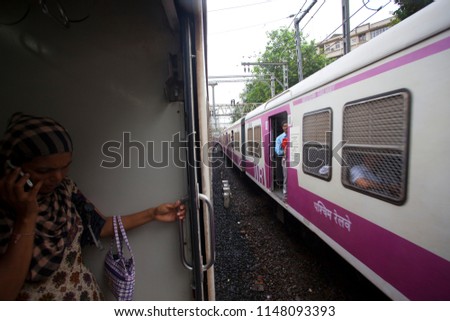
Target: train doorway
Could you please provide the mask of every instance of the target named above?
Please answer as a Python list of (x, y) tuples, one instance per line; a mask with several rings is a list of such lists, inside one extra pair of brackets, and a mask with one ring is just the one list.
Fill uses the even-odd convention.
[[(86, 6), (84, 1), (74, 1), (70, 7), (76, 15), (85, 13), (90, 19), (67, 22), (57, 10), (55, 17), (43, 14), (44, 2), (30, 4), (22, 19), (10, 24), (0, 24), (0, 50), (2, 58), (0, 81), (8, 90), (0, 90), (0, 130), (4, 131), (7, 119), (16, 112), (53, 118), (67, 128), (73, 141), (74, 152), (70, 175), (80, 189), (105, 216), (126, 215), (185, 198), (188, 212), (183, 226), (154, 222), (127, 232), (136, 264), (136, 285), (133, 299), (137, 301), (169, 301), (214, 300), (214, 243), (212, 207), (208, 199), (212, 195), (209, 160), (203, 162), (200, 146), (206, 146), (209, 136), (207, 108), (207, 80), (205, 55), (202, 51), (206, 49), (206, 0), (180, 1), (171, 0), (153, 1), (140, 0), (132, 1), (110, 0), (97, 2), (92, 6)], [(83, 247), (84, 262), (98, 282), (106, 300), (115, 300), (103, 275), (105, 253), (110, 243), (110, 238), (104, 238), (104, 252), (94, 246)], [(17, 11), (28, 6), (11, 6), (12, 10), (1, 10), (2, 21), (15, 21)]]
[(270, 147), (269, 160), (268, 162), (270, 170), (269, 180), (269, 185), (272, 192), (280, 198), (284, 198), (283, 191), (283, 178), (284, 180), (282, 163), (283, 159), (283, 155), (279, 155), (276, 150), (276, 141), (279, 136), (283, 133), (283, 123), (288, 121), (288, 117), (287, 112), (283, 112), (272, 116), (269, 118), (270, 128)]

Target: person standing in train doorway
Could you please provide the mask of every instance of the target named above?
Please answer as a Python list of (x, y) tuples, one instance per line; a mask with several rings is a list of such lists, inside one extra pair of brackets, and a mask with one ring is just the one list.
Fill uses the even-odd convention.
[(281, 162), (282, 166), (283, 182), (283, 196), (284, 200), (286, 200), (287, 194), (287, 171), (286, 158), (286, 154), (288, 143), (288, 125), (287, 121), (283, 121), (282, 124), (283, 133), (282, 133), (276, 138), (275, 145), (275, 151), (278, 156), (282, 157), (282, 161)]

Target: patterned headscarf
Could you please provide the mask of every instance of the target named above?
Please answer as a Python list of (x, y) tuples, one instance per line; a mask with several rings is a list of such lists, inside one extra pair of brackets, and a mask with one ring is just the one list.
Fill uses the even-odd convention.
[[(37, 199), (41, 210), (36, 221), (34, 247), (27, 281), (39, 281), (49, 276), (58, 269), (66, 246), (70, 245), (77, 231), (78, 219), (75, 207), (72, 201), (72, 195), (77, 192), (76, 185), (67, 177), (51, 194), (41, 195)], [(9, 158), (15, 166), (20, 166), (36, 157), (66, 152), (72, 152), (72, 141), (65, 128), (51, 118), (38, 117), (16, 113), (11, 118), (3, 139), (0, 143), (0, 176), (4, 175), (6, 168), (6, 162)], [(0, 209), (0, 254), (5, 252), (12, 234), (16, 215), (10, 208), (6, 208), (2, 205)]]
[(3, 174), (6, 167), (6, 160), (10, 160), (15, 166), (20, 166), (25, 162), (29, 161), (35, 157), (40, 156), (47, 156), (53, 154), (67, 152), (72, 152), (73, 148), (71, 139), (65, 128), (53, 119), (46, 117), (39, 117), (27, 115), (20, 113), (16, 113), (11, 116), (5, 135), (0, 143), (0, 166), (1, 174)]

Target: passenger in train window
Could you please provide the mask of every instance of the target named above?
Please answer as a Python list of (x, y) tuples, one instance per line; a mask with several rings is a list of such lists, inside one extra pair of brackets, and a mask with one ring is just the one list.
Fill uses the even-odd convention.
[[(101, 300), (103, 297), (93, 275), (83, 263), (82, 259), (81, 246), (97, 243), (98, 238), (113, 235), (112, 217), (105, 217), (85, 198), (76, 185), (67, 175), (72, 161), (72, 141), (66, 130), (58, 123), (52, 119), (25, 115), (17, 113), (12, 116), (0, 146), (0, 300)], [(166, 222), (172, 222), (185, 217), (185, 206), (178, 202), (164, 204), (122, 217), (124, 227), (128, 230), (142, 225), (154, 220)]]
[(360, 164), (352, 166), (350, 170), (350, 180), (352, 184), (362, 189), (369, 190), (376, 190), (394, 196), (398, 196), (400, 192), (400, 183), (394, 180), (394, 176), (379, 175), (384, 170), (386, 172), (388, 164), (380, 165), (383, 162), (380, 157), (372, 154), (364, 154), (361, 158), (362, 162)]
[(282, 157), (282, 165), (283, 185), (283, 195), (286, 200), (287, 194), (287, 174), (286, 157), (286, 153), (288, 145), (288, 123), (285, 121), (282, 122), (282, 127), (283, 133), (282, 133), (276, 138), (275, 145), (275, 150), (276, 154), (280, 157)]
[(330, 167), (332, 166), (326, 165), (322, 166), (319, 170), (319, 174), (325, 176), (329, 174), (330, 171)]

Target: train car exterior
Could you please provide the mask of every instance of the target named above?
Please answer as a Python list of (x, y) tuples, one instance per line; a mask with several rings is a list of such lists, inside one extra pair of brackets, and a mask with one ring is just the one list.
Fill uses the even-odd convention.
[[(208, 142), (208, 120), (206, 58), (206, 0), (120, 1), (116, 0), (98, 1), (53, 2), (47, 1), (8, 2), (0, 17), (0, 77), (1, 127), (3, 131), (11, 114), (18, 111), (39, 116), (50, 116), (63, 124), (71, 134), (74, 145), (73, 165), (70, 174), (87, 197), (106, 215), (123, 215), (179, 199), (185, 199), (188, 209), (184, 225), (153, 223), (128, 232), (128, 236), (136, 263), (136, 279), (135, 300), (166, 300), (171, 301), (214, 300), (214, 254), (211, 205), (208, 201), (211, 196), (209, 161), (196, 151), (199, 144), (204, 147)], [(103, 278), (103, 264), (106, 250), (100, 251), (94, 247), (85, 250), (86, 263), (95, 274), (107, 300), (113, 299)], [(109, 248), (111, 239), (105, 239), (102, 246)]]
[[(391, 298), (397, 300), (450, 300), (450, 214), (449, 187), (450, 175), (446, 169), (450, 152), (448, 145), (450, 111), (448, 107), (450, 82), (450, 21), (447, 14), (450, 10), (449, 1), (437, 1), (369, 42), (257, 108), (245, 117), (246, 148), (244, 153), (246, 174), (291, 214), (318, 235), (336, 251)], [(281, 198), (278, 161), (273, 151), (275, 139), (284, 120), (289, 124), (289, 146), (287, 154), (287, 198)], [(376, 177), (377, 185), (361, 185), (362, 174)]]
[(243, 171), (244, 153), (245, 144), (242, 143), (245, 142), (245, 132), (243, 131), (244, 121), (244, 117), (235, 122), (222, 133), (220, 142), (224, 153), (232, 162), (239, 170)]

